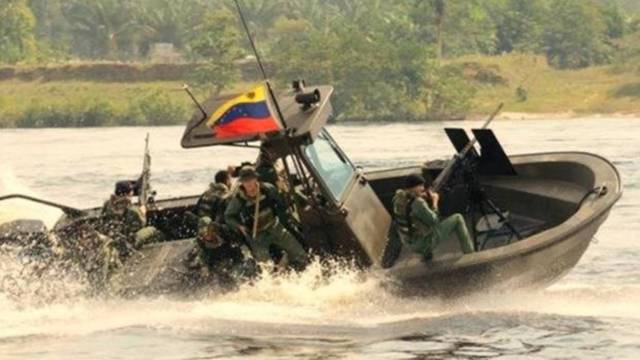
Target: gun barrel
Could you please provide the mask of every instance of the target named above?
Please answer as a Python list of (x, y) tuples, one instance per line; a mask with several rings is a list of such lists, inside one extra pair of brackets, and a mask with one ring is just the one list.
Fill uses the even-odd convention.
[[(465, 158), (469, 152), (473, 147), (477, 141), (477, 138), (473, 137), (458, 154), (454, 155), (452, 158), (438, 175), (434, 181), (431, 187), (431, 191), (438, 192), (444, 186), (461, 160)], [(496, 109), (485, 122), (481, 129), (486, 129), (500, 112), (505, 104), (501, 102)]]
[(143, 161), (142, 172), (140, 179), (139, 195), (138, 199), (141, 206), (146, 206), (148, 202), (151, 191), (149, 181), (150, 174), (151, 158), (149, 150), (149, 133), (147, 133), (145, 140), (145, 148)]

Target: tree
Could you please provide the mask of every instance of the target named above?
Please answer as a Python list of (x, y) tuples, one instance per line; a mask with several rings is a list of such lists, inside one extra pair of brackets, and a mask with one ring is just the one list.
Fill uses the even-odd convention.
[(239, 76), (236, 61), (242, 56), (240, 45), (240, 34), (238, 30), (235, 16), (227, 8), (207, 13), (204, 18), (202, 24), (195, 29), (196, 36), (190, 41), (190, 47), (194, 59), (204, 61), (195, 72), (194, 79), (199, 85), (212, 85), (214, 95), (230, 86)]
[(203, 15), (209, 10), (207, 5), (203, 1), (185, 0), (144, 0), (139, 8), (138, 20), (141, 24), (143, 29), (143, 36), (140, 40), (140, 48), (143, 54), (147, 53), (152, 44), (158, 42), (171, 43), (178, 49), (185, 49), (191, 36), (190, 34), (197, 25), (202, 22)]
[(36, 23), (35, 17), (27, 5), (25, 0), (2, 0), (0, 3), (0, 61), (12, 63), (28, 59), (35, 55), (36, 51), (36, 42), (34, 36), (34, 31)]
[[(64, 17), (62, 11), (64, 0), (28, 0), (28, 4), (36, 19), (36, 25), (35, 32), (39, 45), (43, 45), (46, 47), (51, 47), (57, 50), (66, 50), (68, 39), (70, 41), (69, 26)], [(39, 46), (41, 52), (43, 46)]]
[(544, 37), (544, 44), (548, 62), (553, 66), (560, 68), (580, 68), (608, 62), (611, 57), (612, 49), (606, 40), (606, 33), (607, 29), (597, 5), (592, 0), (554, 0), (550, 7), (550, 13), (555, 15), (547, 21)]
[(508, 0), (505, 7), (502, 9), (497, 17), (497, 53), (502, 53), (515, 51), (528, 52), (536, 52), (540, 50), (542, 39), (546, 9), (542, 0)]
[(609, 38), (613, 39), (617, 39), (623, 37), (627, 31), (627, 27), (625, 19), (617, 5), (609, 3), (601, 5), (601, 13), (606, 26), (606, 33)]
[(439, 53), (444, 57), (449, 57), (472, 53), (483, 53), (487, 54), (494, 53), (496, 40), (495, 23), (488, 10), (491, 1), (472, 0), (458, 1), (434, 0), (414, 0), (410, 13), (422, 42), (439, 46)]
[(96, 0), (90, 1), (74, 0), (65, 5), (64, 14), (71, 27), (71, 31), (74, 37), (75, 47), (80, 50), (81, 54), (92, 58), (113, 59), (132, 57), (137, 54), (137, 38), (141, 36), (144, 29), (138, 17), (139, 11), (138, 3), (132, 0)]
[[(436, 61), (433, 47), (416, 42), (411, 21), (400, 16), (392, 16), (384, 12), (376, 12), (383, 21), (362, 9), (362, 13), (353, 19), (345, 19), (329, 33), (313, 29), (310, 23), (299, 20), (282, 20), (276, 23), (276, 31), (273, 35), (279, 45), (278, 50), (273, 51), (270, 58), (274, 61), (278, 70), (278, 78), (281, 83), (288, 83), (293, 79), (304, 78), (309, 84), (330, 83), (335, 86), (336, 93), (332, 100), (338, 120), (365, 120), (408, 121), (427, 118), (429, 116), (462, 117), (469, 106), (451, 106), (455, 100), (462, 103), (472, 95), (460, 88), (463, 78), (457, 74), (442, 73)], [(361, 24), (357, 19), (369, 20), (369, 24)], [(455, 108), (455, 114), (450, 111)]]

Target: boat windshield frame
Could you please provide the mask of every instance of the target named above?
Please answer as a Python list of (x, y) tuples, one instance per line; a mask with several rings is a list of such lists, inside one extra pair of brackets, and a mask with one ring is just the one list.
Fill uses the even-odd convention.
[(331, 196), (335, 203), (340, 204), (347, 194), (351, 184), (356, 180), (358, 169), (337, 144), (326, 128), (323, 128), (318, 135), (313, 143), (303, 146), (301, 151), (307, 166), (310, 170), (323, 191)]

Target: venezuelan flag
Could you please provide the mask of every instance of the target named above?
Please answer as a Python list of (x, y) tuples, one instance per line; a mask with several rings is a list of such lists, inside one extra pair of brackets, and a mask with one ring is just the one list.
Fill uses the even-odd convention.
[(272, 115), (267, 100), (267, 90), (265, 85), (261, 85), (248, 92), (237, 97), (231, 99), (226, 102), (214, 112), (207, 122), (207, 125), (214, 131), (216, 138), (233, 138), (253, 134), (264, 133), (281, 129), (280, 125)]

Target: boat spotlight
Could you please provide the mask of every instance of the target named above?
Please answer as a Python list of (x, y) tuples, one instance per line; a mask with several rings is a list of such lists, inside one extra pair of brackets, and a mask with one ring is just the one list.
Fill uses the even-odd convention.
[(321, 96), (320, 92), (317, 88), (311, 92), (300, 93), (295, 96), (295, 100), (298, 104), (302, 105), (302, 110), (307, 110), (314, 105), (320, 102)]

